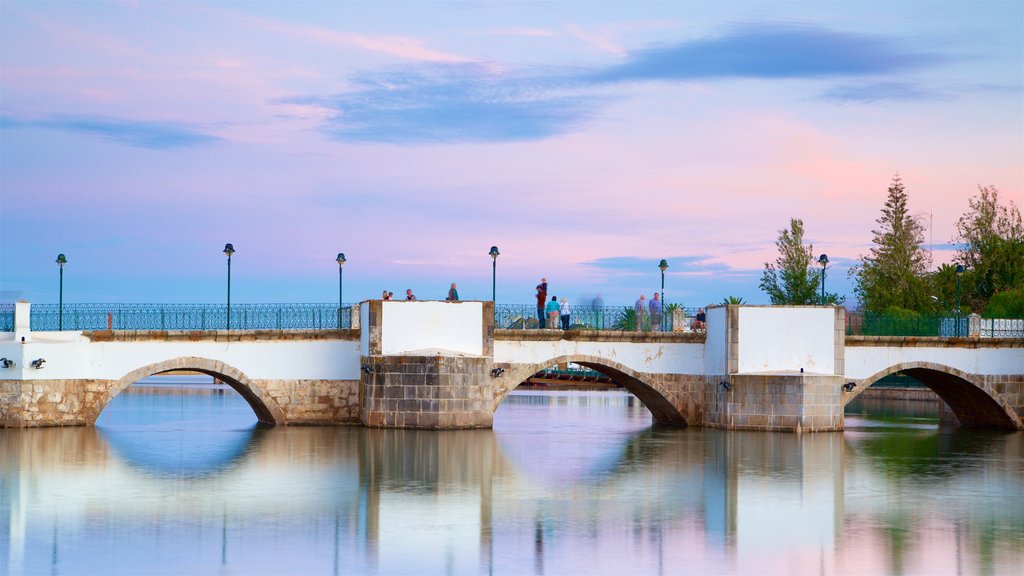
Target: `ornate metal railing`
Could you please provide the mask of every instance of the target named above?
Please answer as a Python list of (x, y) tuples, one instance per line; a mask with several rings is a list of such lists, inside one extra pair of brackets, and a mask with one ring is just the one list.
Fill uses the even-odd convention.
[[(549, 326), (546, 314), (542, 322), (536, 305), (524, 304), (495, 304), (495, 329), (534, 329), (545, 328), (566, 329), (623, 330), (632, 331), (637, 329), (637, 316), (633, 306), (602, 306), (572, 305), (568, 307), (569, 315), (567, 327), (560, 318), (556, 326)], [(658, 327), (651, 326), (652, 316), (646, 309), (641, 319), (641, 330), (650, 331), (656, 328), (661, 331), (670, 332), (674, 329), (672, 312), (666, 308), (663, 312)], [(685, 326), (676, 327), (682, 330), (688, 330), (696, 313), (697, 309), (683, 309), (685, 316)]]
[(848, 335), (878, 336), (961, 337), (972, 337), (991, 338), (1010, 337), (1015, 338), (1024, 337), (1024, 319), (993, 319), (976, 316), (946, 316), (911, 314), (903, 315), (894, 315), (865, 312), (861, 313), (848, 312), (846, 316), (846, 331)]
[[(64, 304), (63, 309), (63, 330), (227, 330), (227, 306), (218, 304)], [(336, 304), (233, 304), (230, 311), (230, 329), (235, 330), (346, 329), (351, 327), (351, 304), (345, 304), (341, 308)], [(51, 304), (33, 304), (30, 313), (30, 328), (34, 331), (48, 331), (59, 330), (59, 306)]]
[(0, 332), (14, 332), (14, 312), (15, 308), (14, 304), (0, 304)]

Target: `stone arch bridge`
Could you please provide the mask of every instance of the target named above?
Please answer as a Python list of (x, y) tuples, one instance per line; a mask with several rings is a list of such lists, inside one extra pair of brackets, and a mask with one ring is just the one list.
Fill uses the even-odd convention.
[(502, 399), (529, 376), (556, 363), (572, 362), (601, 371), (635, 394), (651, 411), (657, 423), (751, 430), (822, 431), (843, 429), (843, 407), (876, 380), (899, 371), (914, 375), (940, 395), (962, 426), (1024, 430), (1024, 339), (846, 337), (843, 308), (729, 306), (709, 309), (707, 333), (641, 333), (612, 331), (494, 330), (492, 302), (365, 302), (360, 305), (355, 329), (339, 331), (149, 331), (33, 332), (28, 329), (29, 304), (20, 302), (14, 332), (0, 333), (0, 355), (13, 364), (0, 370), (0, 427), (91, 425), (113, 397), (138, 379), (173, 370), (188, 370), (213, 375), (233, 387), (247, 400), (262, 423), (282, 425), (360, 424), (372, 427), (445, 429), (489, 427)]

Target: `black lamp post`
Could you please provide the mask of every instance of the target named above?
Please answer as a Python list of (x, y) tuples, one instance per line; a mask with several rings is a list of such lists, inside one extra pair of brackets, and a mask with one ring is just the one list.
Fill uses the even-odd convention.
[(956, 329), (955, 331), (956, 337), (960, 337), (961, 333), (961, 278), (965, 270), (964, 266), (958, 263), (955, 268), (957, 293), (957, 304), (956, 325)]
[(63, 268), (67, 261), (66, 256), (62, 253), (58, 255), (58, 256), (55, 262), (59, 265), (59, 275), (60, 279), (59, 288), (59, 330), (62, 330), (63, 302)]
[(338, 253), (336, 260), (339, 266), (339, 295), (338, 318), (338, 326), (339, 330), (342, 329), (342, 320), (343, 286), (343, 266), (346, 261), (344, 253)]
[(492, 246), (490, 249), (489, 254), (492, 258), (492, 302), (496, 301), (496, 262), (497, 258), (500, 254), (497, 246)]
[[(660, 268), (661, 272), (661, 303), (662, 309), (664, 312), (665, 302), (664, 292), (665, 276), (665, 270), (669, 267), (666, 259), (661, 259), (658, 267)], [(664, 314), (662, 314), (662, 318), (664, 319)]]
[(230, 330), (230, 305), (231, 283), (231, 257), (235, 251), (231, 243), (226, 243), (223, 253), (227, 256), (227, 330)]
[(820, 305), (824, 306), (825, 302), (825, 269), (829, 262), (827, 254), (822, 254), (817, 262), (822, 266), (821, 279), (821, 294)]

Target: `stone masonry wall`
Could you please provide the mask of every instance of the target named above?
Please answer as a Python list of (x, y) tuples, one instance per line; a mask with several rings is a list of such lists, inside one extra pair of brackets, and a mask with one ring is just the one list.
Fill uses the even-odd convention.
[(483, 357), (444, 356), (365, 356), (361, 403), (363, 424), (369, 427), (434, 429), (489, 428), (493, 422), (493, 413), (490, 406), (492, 385), (490, 381), (491, 359)]
[[(802, 432), (843, 430), (842, 376), (822, 375), (735, 374), (726, 378), (709, 378), (705, 399), (704, 425), (710, 427), (743, 430)], [(721, 381), (727, 381), (732, 389), (723, 387)]]
[(253, 380), (252, 384), (261, 388), (276, 401), (284, 415), (284, 421), (278, 424), (297, 425), (319, 425), (360, 424), (359, 384), (359, 380)]
[[(92, 425), (113, 397), (119, 394), (122, 382), (110, 380), (0, 380), (0, 427), (24, 427)], [(263, 409), (253, 411), (274, 414), (274, 424), (313, 425), (359, 424), (359, 381), (309, 380), (256, 380), (248, 383), (249, 387), (257, 389), (277, 405), (275, 410)], [(242, 393), (250, 403), (261, 401), (252, 394)]]

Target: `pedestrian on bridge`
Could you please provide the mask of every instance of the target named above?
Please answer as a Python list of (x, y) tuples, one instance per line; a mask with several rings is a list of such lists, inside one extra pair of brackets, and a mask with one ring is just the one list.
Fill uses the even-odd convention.
[(406, 292), (406, 301), (415, 301), (416, 299), (411, 290), (412, 289), (407, 289)]
[(537, 308), (539, 324), (539, 328), (543, 329), (546, 327), (545, 320), (545, 305), (547, 298), (547, 283), (546, 278), (542, 278), (541, 283), (537, 285), (536, 290)]
[(571, 314), (567, 298), (563, 298), (560, 304), (560, 314), (561, 328), (564, 330), (569, 330), (570, 324), (570, 316)]
[(635, 317), (636, 322), (635, 331), (640, 332), (643, 328), (644, 321), (646, 318), (647, 309), (645, 299), (645, 295), (641, 294), (634, 307)]
[(459, 296), (457, 290), (457, 285), (453, 282), (451, 286), (447, 296), (446, 301), (452, 301), (456, 302), (459, 301)]
[(659, 293), (655, 292), (649, 304), (649, 307), (651, 319), (651, 327), (653, 331), (660, 331), (661, 328), (663, 312), (662, 303), (659, 297)]
[(560, 306), (557, 299), (557, 296), (552, 296), (551, 301), (547, 303), (545, 310), (547, 314), (547, 324), (550, 329), (557, 329), (559, 322)]

